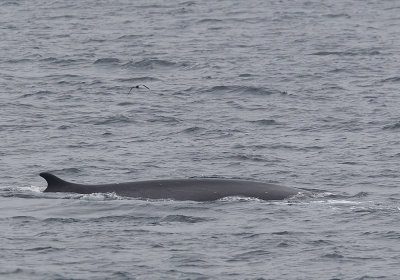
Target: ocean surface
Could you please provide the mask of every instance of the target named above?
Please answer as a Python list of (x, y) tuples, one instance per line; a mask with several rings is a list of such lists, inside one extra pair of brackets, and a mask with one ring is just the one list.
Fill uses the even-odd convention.
[[(0, 9), (0, 279), (359, 279), (399, 279), (400, 267), (400, 2), (371, 0), (337, 1), (296, 0), (266, 1), (249, 0), (193, 1), (77, 1), (1, 0)], [(253, 198), (230, 197), (210, 202), (135, 199), (120, 197), (113, 193), (84, 195), (67, 193), (43, 193), (47, 183), (37, 175), (46, 170), (68, 181), (91, 184), (153, 179), (205, 177), (238, 178), (285, 185), (311, 191), (311, 196), (298, 196), (282, 201), (263, 201)]]

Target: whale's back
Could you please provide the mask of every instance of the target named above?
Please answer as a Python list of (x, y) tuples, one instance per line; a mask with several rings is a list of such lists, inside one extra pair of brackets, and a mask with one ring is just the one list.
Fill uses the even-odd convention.
[(278, 185), (246, 180), (220, 179), (206, 178), (157, 180), (141, 181), (111, 184), (87, 185), (71, 183), (63, 180), (49, 173), (41, 173), (40, 175), (47, 181), (48, 186), (44, 192), (69, 192), (86, 194), (93, 193), (109, 193), (113, 192), (121, 196), (140, 198), (153, 199), (194, 200), (192, 201), (210, 201), (231, 196), (252, 197), (267, 200), (281, 200), (300, 193), (298, 189)]

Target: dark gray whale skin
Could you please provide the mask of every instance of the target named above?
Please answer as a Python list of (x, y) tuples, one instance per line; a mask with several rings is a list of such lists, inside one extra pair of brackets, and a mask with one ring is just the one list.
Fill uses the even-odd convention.
[(212, 201), (231, 196), (250, 197), (266, 200), (282, 200), (298, 194), (300, 190), (293, 188), (278, 185), (252, 181), (227, 179), (179, 179), (141, 181), (110, 184), (88, 185), (71, 183), (63, 180), (49, 173), (44, 172), (39, 174), (47, 181), (48, 186), (43, 192), (66, 192), (83, 194), (98, 193), (109, 193), (113, 192), (120, 196), (149, 199), (167, 199), (180, 200), (203, 201)]

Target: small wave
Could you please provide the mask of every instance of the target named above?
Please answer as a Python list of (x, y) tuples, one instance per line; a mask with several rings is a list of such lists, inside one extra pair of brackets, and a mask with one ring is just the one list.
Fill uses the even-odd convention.
[(337, 55), (343, 55), (344, 52), (332, 51), (318, 51), (320, 52), (311, 53), (311, 55), (322, 56)]
[(60, 126), (56, 129), (63, 130), (69, 129), (73, 126), (66, 125), (62, 125)]
[(239, 77), (245, 78), (254, 76), (254, 75), (246, 73), (242, 74), (240, 74)]
[(329, 14), (323, 15), (323, 17), (332, 18), (351, 18), (351, 16), (345, 13), (342, 13), (338, 14)]
[(79, 174), (81, 171), (80, 169), (76, 168), (63, 168), (61, 169), (57, 169), (49, 170), (47, 171), (53, 173), (53, 172), (58, 174), (61, 175), (59, 176), (64, 175)]
[(283, 248), (291, 246), (289, 242), (281, 242), (276, 246), (279, 247), (283, 247)]
[(393, 6), (395, 7), (384, 8), (383, 10), (387, 11), (394, 10), (400, 10), (400, 6)]
[(160, 222), (172, 222), (191, 223), (197, 223), (206, 221), (210, 220), (207, 218), (199, 217), (180, 215), (169, 215), (163, 218), (162, 218)]
[(335, 259), (343, 258), (345, 257), (341, 254), (337, 252), (333, 252), (335, 253), (329, 253), (322, 256), (322, 257), (326, 258)]
[(263, 157), (264, 156), (259, 155), (247, 154), (236, 154), (238, 155), (234, 155), (230, 156), (231, 159), (243, 161), (247, 161), (262, 162), (268, 162), (268, 159)]
[(180, 5), (185, 6), (194, 6), (198, 3), (194, 1), (186, 1), (181, 3), (180, 4)]
[(336, 68), (327, 72), (332, 73), (338, 73), (347, 72), (348, 70), (349, 69), (341, 68)]
[(20, 3), (17, 1), (6, 1), (0, 4), (2, 6), (20, 6)]
[(400, 82), (400, 77), (392, 77), (385, 79), (381, 80), (382, 83), (395, 83)]
[[(157, 221), (161, 219), (160, 218), (159, 216), (147, 216), (149, 215), (144, 216), (135, 214), (133, 215), (113, 215), (97, 217), (87, 219), (85, 222), (96, 223), (110, 222), (114, 222), (119, 223), (123, 221), (133, 221), (141, 223), (157, 223)], [(130, 232), (137, 231), (134, 229), (127, 228), (122, 231), (126, 232)], [(140, 231), (142, 230), (138, 229), (136, 230)]]
[(365, 192), (360, 192), (352, 196), (349, 197), (351, 198), (363, 198), (369, 196), (369, 193)]
[(147, 76), (143, 76), (145, 77), (140, 77), (126, 78), (122, 78), (116, 79), (116, 81), (121, 82), (125, 82), (134, 83), (138, 82), (153, 81), (159, 81), (161, 80), (153, 77)]
[(57, 58), (53, 57), (47, 57), (39, 60), (42, 62), (52, 62), (57, 60)]
[(203, 19), (196, 22), (199, 24), (204, 23), (219, 23), (223, 21), (219, 19), (209, 18), (205, 18), (207, 19)]
[(26, 249), (24, 250), (27, 251), (33, 251), (37, 252), (35, 251), (42, 252), (51, 252), (63, 250), (64, 249), (58, 248), (57, 248), (49, 246), (44, 246), (46, 247), (37, 247)]
[(53, 57), (48, 57), (40, 60), (42, 62), (46, 62), (57, 65), (70, 65), (84, 62), (85, 63), (86, 63), (86, 59), (64, 59)]
[(268, 89), (263, 87), (245, 86), (240, 86), (234, 85), (232, 86), (215, 86), (210, 89), (206, 90), (205, 92), (215, 93), (222, 92), (234, 93), (245, 94), (265, 95), (280, 94), (285, 94), (286, 92), (281, 91), (272, 89)]
[(382, 236), (389, 239), (400, 240), (400, 233), (397, 231), (388, 231), (384, 233), (383, 232)]
[(171, 61), (158, 59), (142, 59), (144, 60), (136, 61), (132, 61), (125, 64), (124, 65), (125, 67), (132, 68), (143, 68), (148, 69), (161, 68), (165, 68), (170, 67), (177, 66), (177, 63)]
[(21, 98), (35, 97), (41, 99), (47, 96), (56, 94), (55, 92), (46, 90), (42, 90), (32, 93), (27, 93), (21, 96)]
[(44, 76), (47, 78), (81, 78), (81, 76), (80, 75), (72, 74), (56, 74), (52, 75)]
[(385, 130), (396, 130), (400, 129), (400, 122), (397, 122), (397, 123), (390, 125), (388, 125), (382, 128)]
[(5, 271), (0, 271), (0, 275), (5, 275), (20, 274), (25, 272), (24, 270), (20, 268), (16, 268), (16, 269)]
[(289, 235), (294, 233), (287, 231), (280, 231), (278, 232), (273, 232), (270, 234), (275, 235)]
[(143, 38), (143, 35), (129, 34), (131, 35), (124, 35), (117, 38), (117, 40), (130, 40), (139, 38)]
[(73, 19), (77, 16), (74, 15), (66, 14), (65, 15), (61, 15), (53, 16), (46, 17), (46, 19), (52, 21), (50, 20), (64, 19), (68, 19), (66, 20)]
[(102, 43), (107, 41), (106, 39), (94, 38), (90, 38), (86, 40), (85, 43), (89, 43), (93, 42), (98, 43)]
[(265, 126), (273, 125), (277, 125), (277, 122), (275, 120), (271, 119), (259, 119), (261, 120), (250, 121), (248, 122), (252, 123)]
[(233, 255), (228, 261), (231, 262), (238, 262), (252, 260), (255, 258), (266, 258), (264, 257), (271, 254), (271, 253), (267, 251), (259, 249), (260, 250), (251, 250), (246, 252)]
[(72, 36), (69, 34), (59, 34), (54, 36), (57, 38), (69, 38)]
[(346, 161), (344, 162), (340, 162), (337, 164), (348, 165), (358, 165), (359, 163), (358, 162)]
[(74, 218), (57, 218), (51, 217), (53, 218), (49, 218), (42, 220), (46, 223), (59, 223), (63, 224), (76, 223), (81, 221), (81, 220)]
[(33, 61), (30, 59), (24, 58), (21, 58), (17, 59), (10, 59), (5, 61), (5, 63), (15, 64), (22, 63), (30, 63)]
[(83, 63), (81, 62), (86, 62), (86, 60), (82, 59), (58, 59), (52, 63), (61, 65), (66, 66), (74, 64)]
[(187, 133), (189, 134), (194, 133), (198, 133), (204, 131), (205, 129), (201, 127), (195, 126), (194, 127), (190, 127), (183, 130), (182, 131), (183, 133)]
[(171, 116), (157, 116), (156, 118), (152, 118), (147, 120), (148, 122), (155, 123), (162, 123), (177, 124), (181, 122), (179, 119)]
[(334, 242), (327, 240), (319, 239), (317, 240), (311, 240), (307, 242), (305, 243), (307, 243), (314, 246), (328, 245), (332, 245), (333, 243)]
[(7, 219), (9, 219), (19, 221), (36, 221), (37, 219), (37, 218), (30, 216), (14, 216), (12, 217)]
[(135, 120), (131, 118), (121, 114), (117, 114), (119, 115), (114, 115), (108, 116), (104, 118), (100, 119), (96, 119), (96, 120), (92, 122), (95, 125), (104, 125), (120, 123), (134, 123), (135, 121)]
[(364, 55), (369, 56), (378, 55), (382, 54), (379, 51), (375, 50), (350, 50), (346, 51), (321, 51), (313, 53), (311, 53), (311, 55), (322, 56), (328, 56), (332, 55), (343, 56), (353, 56)]
[(112, 57), (108, 58), (102, 58), (98, 59), (93, 63), (96, 64), (119, 64), (120, 62), (121, 61), (117, 58), (113, 58)]
[(142, 5), (138, 5), (137, 8), (142, 9), (153, 9), (151, 8), (158, 9), (163, 9), (170, 8), (172, 7), (168, 5), (156, 4), (146, 4)]
[(121, 106), (126, 106), (133, 105), (136, 103), (132, 102), (124, 101), (126, 102), (121, 102), (116, 105)]

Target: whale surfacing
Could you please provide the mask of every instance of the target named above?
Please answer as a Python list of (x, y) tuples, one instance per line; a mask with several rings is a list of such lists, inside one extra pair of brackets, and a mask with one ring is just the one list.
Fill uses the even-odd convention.
[(140, 181), (110, 184), (88, 185), (71, 183), (63, 180), (49, 173), (44, 172), (39, 174), (47, 181), (48, 186), (43, 192), (67, 192), (83, 194), (98, 193), (109, 193), (113, 192), (120, 196), (148, 199), (164, 199), (200, 201), (211, 201), (231, 196), (250, 197), (266, 200), (282, 200), (298, 194), (300, 190), (293, 188), (272, 184), (244, 180), (203, 178), (189, 179), (180, 179), (158, 180)]

